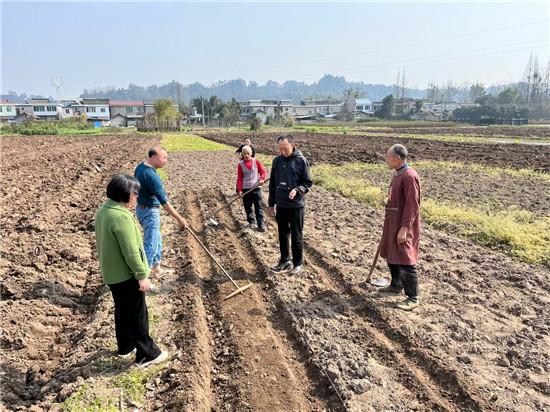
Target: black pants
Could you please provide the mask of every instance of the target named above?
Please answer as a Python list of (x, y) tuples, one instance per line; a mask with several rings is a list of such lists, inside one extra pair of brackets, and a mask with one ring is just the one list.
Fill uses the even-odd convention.
[(396, 288), (404, 289), (406, 296), (412, 299), (417, 299), (418, 291), (418, 278), (415, 265), (408, 265), (388, 264), (392, 278), (391, 282), (391, 286), (398, 287)]
[(291, 239), (292, 255), (292, 259), (294, 266), (302, 265), (303, 261), (303, 236), (304, 214), (304, 208), (284, 208), (276, 207), (276, 218), (278, 227), (280, 250), (280, 261), (289, 261), (289, 238)]
[[(247, 218), (248, 223), (254, 223), (255, 219), (259, 227), (264, 225), (264, 213), (262, 203), (262, 192), (261, 188), (257, 188), (243, 197), (243, 202)], [(245, 192), (249, 189), (243, 189), (243, 192)], [(253, 209), (253, 205), (254, 207), (254, 212)]]
[(159, 348), (153, 341), (149, 335), (148, 314), (144, 292), (139, 291), (139, 284), (137, 280), (133, 278), (123, 282), (109, 285), (114, 300), (115, 316), (115, 330), (119, 354), (126, 354), (136, 348), (136, 362), (138, 363), (155, 359), (161, 352)]

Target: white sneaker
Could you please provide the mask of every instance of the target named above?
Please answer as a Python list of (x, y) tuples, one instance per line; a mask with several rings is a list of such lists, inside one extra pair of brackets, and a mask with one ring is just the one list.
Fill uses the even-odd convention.
[(136, 350), (135, 347), (133, 350), (125, 354), (118, 354), (117, 352), (117, 356), (122, 359), (127, 359), (131, 357), (131, 356), (135, 354)]
[(165, 351), (161, 351), (161, 353), (154, 359), (150, 361), (138, 363), (136, 363), (136, 366), (140, 368), (145, 368), (151, 365), (155, 364), (159, 364), (163, 362), (168, 359), (169, 355), (169, 353)]

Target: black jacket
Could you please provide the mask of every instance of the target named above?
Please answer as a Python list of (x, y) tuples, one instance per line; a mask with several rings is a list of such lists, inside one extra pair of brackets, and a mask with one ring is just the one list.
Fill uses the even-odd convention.
[[(295, 149), (289, 157), (277, 156), (273, 161), (271, 169), (269, 189), (269, 198), (268, 203), (269, 207), (275, 206), (284, 208), (297, 208), (304, 207), (305, 203), (305, 195), (312, 186), (312, 182), (309, 167), (309, 163), (299, 150)], [(289, 192), (296, 187), (298, 192), (293, 200), (289, 199)]]

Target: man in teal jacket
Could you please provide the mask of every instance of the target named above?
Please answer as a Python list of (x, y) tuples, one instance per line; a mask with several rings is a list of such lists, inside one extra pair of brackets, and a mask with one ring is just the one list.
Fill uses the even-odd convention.
[(144, 250), (140, 230), (131, 211), (135, 206), (140, 186), (139, 182), (134, 177), (124, 174), (116, 174), (107, 187), (107, 199), (97, 212), (95, 225), (96, 241), (101, 273), (105, 284), (109, 285), (114, 300), (115, 312), (115, 329), (119, 356), (128, 357), (136, 350), (135, 362), (139, 366), (146, 366), (164, 361), (169, 355), (165, 352), (160, 350), (149, 335), (148, 314), (145, 298), (145, 293), (150, 285), (148, 277), (150, 270)]

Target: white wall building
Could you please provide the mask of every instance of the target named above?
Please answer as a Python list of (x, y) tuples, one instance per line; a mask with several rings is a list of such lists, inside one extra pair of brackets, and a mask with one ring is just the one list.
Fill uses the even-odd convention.
[(3, 100), (0, 100), (0, 122), (8, 122), (16, 117), (17, 113), (16, 112), (16, 105), (13, 103), (8, 102), (10, 101), (5, 100), (1, 99)]

